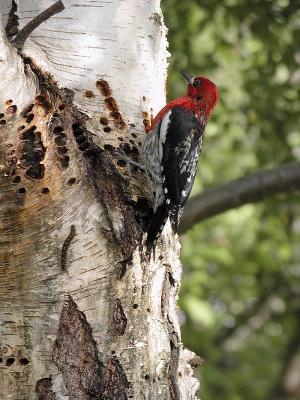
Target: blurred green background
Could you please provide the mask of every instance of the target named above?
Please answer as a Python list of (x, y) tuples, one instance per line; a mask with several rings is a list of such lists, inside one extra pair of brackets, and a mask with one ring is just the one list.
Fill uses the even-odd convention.
[[(189, 232), (181, 237), (184, 278), (179, 302), (182, 310), (184, 344), (204, 358), (205, 364), (198, 369), (201, 380), (201, 400), (247, 400), (300, 399), (300, 193), (280, 195), (254, 205), (250, 204), (195, 225)], [(193, 194), (260, 169), (300, 160), (299, 86), (300, 80), (300, 2), (296, 0), (258, 1), (234, 0), (163, 0), (162, 4), (171, 52), (168, 83), (168, 98), (173, 98), (183, 93), (185, 84), (177, 72), (182, 68), (193, 74), (208, 76), (219, 86), (220, 100), (214, 115), (208, 124), (200, 166)]]

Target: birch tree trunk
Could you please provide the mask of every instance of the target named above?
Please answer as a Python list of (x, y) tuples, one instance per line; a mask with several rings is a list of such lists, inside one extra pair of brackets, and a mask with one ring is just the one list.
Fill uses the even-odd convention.
[(166, 399), (197, 399), (198, 382), (193, 376), (193, 368), (197, 360), (192, 353), (182, 348), (176, 312), (176, 301), (181, 275), (178, 243), (167, 228), (150, 260), (143, 247), (143, 235), (150, 213), (147, 181), (143, 173), (137, 169), (130, 172), (119, 152), (140, 163), (140, 147), (150, 114), (158, 111), (165, 101), (164, 88), (166, 73), (166, 33), (158, 0), (94, 0), (86, 1), (64, 0), (65, 9), (48, 19), (33, 31), (24, 45), (16, 39), (15, 46), (11, 43), (17, 33), (33, 18), (52, 4), (52, 0), (1, 0), (0, 63), (0, 217), (0, 399), (10, 400)]

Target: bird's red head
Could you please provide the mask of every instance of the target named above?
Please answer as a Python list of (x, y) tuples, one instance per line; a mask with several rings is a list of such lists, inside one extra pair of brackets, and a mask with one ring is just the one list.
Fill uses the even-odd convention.
[(211, 81), (207, 78), (199, 76), (200, 77), (193, 77), (184, 71), (180, 71), (182, 76), (188, 84), (186, 96), (193, 100), (194, 106), (194, 111), (202, 113), (207, 117), (212, 113), (216, 104), (218, 100), (218, 89), (216, 85)]

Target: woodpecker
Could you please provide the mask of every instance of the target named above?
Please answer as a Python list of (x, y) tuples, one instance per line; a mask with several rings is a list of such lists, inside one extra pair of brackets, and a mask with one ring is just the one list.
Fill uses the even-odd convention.
[(184, 206), (192, 189), (202, 144), (205, 127), (209, 117), (213, 111), (218, 99), (218, 90), (215, 84), (205, 77), (194, 77), (181, 70), (181, 75), (188, 84), (186, 94), (169, 102), (158, 114), (152, 122), (143, 146), (143, 151), (145, 168), (150, 181), (153, 195), (153, 209), (154, 213), (147, 230), (146, 245), (149, 251), (158, 239), (169, 216), (173, 232), (176, 234)]

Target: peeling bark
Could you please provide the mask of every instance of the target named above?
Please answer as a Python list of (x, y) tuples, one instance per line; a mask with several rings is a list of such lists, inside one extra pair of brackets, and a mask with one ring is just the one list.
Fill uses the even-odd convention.
[(86, 319), (84, 313), (80, 312), (77, 307), (71, 296), (69, 296), (63, 307), (56, 339), (53, 350), (53, 359), (58, 369), (62, 374), (68, 393), (69, 399), (88, 400), (100, 396), (102, 387), (102, 372), (103, 366), (99, 360), (96, 344), (93, 338), (91, 328)]
[[(147, 180), (142, 171), (135, 167), (130, 169), (121, 154), (141, 164), (140, 148), (143, 140), (146, 117), (163, 105), (166, 58), (165, 30), (160, 13), (158, 2), (133, 2), (129, 8), (124, 2), (113, 1), (109, 3), (98, 0), (87, 4), (70, 0), (62, 13), (53, 16), (34, 30), (19, 53), (7, 39), (3, 25), (14, 26), (15, 20), (9, 14), (8, 4), (1, 4), (2, 28), (0, 32), (0, 72), (4, 77), (0, 83), (0, 184), (1, 188), (0, 227), (0, 331), (2, 359), (0, 366), (0, 397), (13, 400), (144, 399), (196, 399), (198, 386), (190, 361), (194, 355), (182, 348), (176, 312), (176, 302), (182, 270), (178, 260), (179, 249), (168, 225), (154, 255), (146, 258), (143, 246), (143, 235), (151, 214)], [(20, 30), (29, 22), (25, 15), (35, 17), (52, 4), (48, 1), (22, 0), (12, 12), (18, 18)]]

